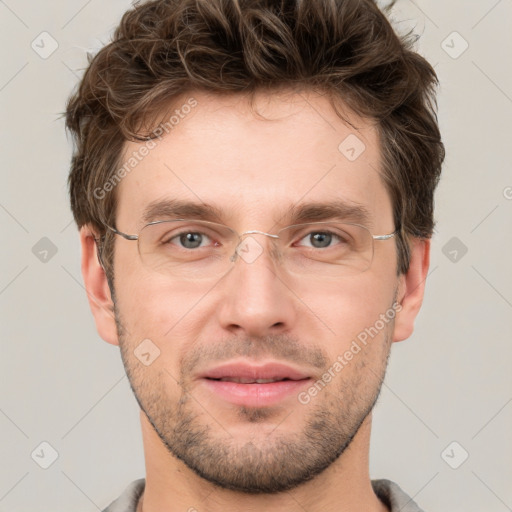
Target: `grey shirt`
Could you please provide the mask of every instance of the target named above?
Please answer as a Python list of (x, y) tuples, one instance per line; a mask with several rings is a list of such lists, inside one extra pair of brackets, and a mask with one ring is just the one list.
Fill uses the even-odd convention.
[[(372, 480), (372, 485), (375, 493), (385, 505), (389, 508), (391, 512), (423, 512), (413, 500), (406, 494), (402, 490), (399, 486), (390, 480), (381, 479), (379, 480)], [(137, 504), (140, 497), (144, 489), (145, 483), (145, 479), (140, 479), (131, 483), (121, 496), (102, 512), (136, 512)]]

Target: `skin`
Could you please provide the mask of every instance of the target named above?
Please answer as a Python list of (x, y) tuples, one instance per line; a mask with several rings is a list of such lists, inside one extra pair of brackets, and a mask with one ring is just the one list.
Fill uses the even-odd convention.
[[(238, 261), (226, 276), (202, 283), (166, 277), (142, 265), (135, 242), (116, 237), (114, 271), (116, 301), (115, 309), (103, 268), (98, 263), (92, 229), (85, 225), (81, 230), (83, 276), (99, 334), (108, 343), (119, 345), (130, 381), (140, 405), (146, 465), (146, 488), (138, 509), (146, 512), (190, 510), (228, 511), (387, 511), (371, 489), (368, 460), (372, 407), (380, 389), (392, 343), (409, 338), (422, 301), (429, 260), (429, 241), (413, 240), (409, 273), (398, 276), (395, 241), (376, 242), (372, 267), (357, 276), (335, 280), (293, 277), (276, 266), (270, 254), (270, 238), (254, 235), (265, 251), (252, 263)], [(223, 222), (240, 233), (251, 229), (276, 233), (276, 223), (293, 203), (339, 199), (364, 206), (370, 214), (368, 227), (374, 235), (394, 232), (391, 201), (380, 176), (379, 134), (373, 124), (344, 109), (357, 132), (338, 117), (325, 97), (313, 92), (285, 91), (256, 94), (254, 106), (267, 120), (254, 115), (244, 95), (218, 96), (196, 91), (192, 95), (199, 104), (119, 183), (116, 228), (134, 235), (144, 226), (141, 217), (145, 206), (155, 199), (176, 198), (212, 203), (223, 210)], [(394, 318), (307, 404), (300, 403), (294, 394), (273, 407), (246, 408), (230, 404), (204, 387), (198, 377), (201, 371), (220, 362), (242, 358), (246, 361), (288, 361), (316, 381), (350, 346), (353, 340), (391, 307), (395, 300), (402, 306)], [(355, 132), (367, 149), (352, 163), (337, 149), (341, 141)], [(160, 349), (160, 356), (149, 366), (142, 365), (132, 352), (148, 337)], [(140, 148), (141, 143), (126, 143), (125, 156)]]

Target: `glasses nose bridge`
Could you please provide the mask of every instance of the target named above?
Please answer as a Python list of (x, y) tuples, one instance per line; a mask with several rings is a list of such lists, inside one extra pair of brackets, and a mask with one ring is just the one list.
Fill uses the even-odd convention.
[(240, 240), (241, 238), (248, 234), (261, 234), (275, 239), (279, 239), (279, 235), (267, 233), (259, 230), (248, 230), (250, 231), (246, 231), (238, 235)]
[[(259, 230), (249, 230), (242, 233), (236, 233), (238, 240), (235, 245), (235, 251), (231, 258), (230, 257), (231, 261), (235, 261), (237, 258), (237, 254), (247, 235), (251, 235), (258, 234), (266, 236), (274, 240), (279, 240), (280, 236), (277, 234), (273, 234), (269, 233)], [(272, 244), (271, 255), (276, 258), (280, 259), (280, 252), (278, 248), (277, 253), (278, 254), (274, 254), (276, 248), (276, 244)]]
[[(268, 237), (274, 240), (278, 240), (280, 239), (279, 235), (275, 234), (272, 234), (258, 230), (250, 230), (242, 233), (238, 235), (238, 241), (237, 248), (242, 244), (246, 235), (260, 234)], [(275, 247), (276, 243), (272, 245)]]

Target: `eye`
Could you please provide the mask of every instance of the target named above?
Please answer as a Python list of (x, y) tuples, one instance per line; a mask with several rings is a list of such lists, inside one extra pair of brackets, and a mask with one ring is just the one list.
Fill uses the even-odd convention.
[(212, 243), (210, 237), (204, 233), (195, 231), (183, 231), (183, 232), (169, 236), (164, 239), (164, 243), (167, 244), (176, 245), (181, 248), (188, 249), (195, 249), (209, 245), (208, 242)]
[(189, 233), (185, 233), (181, 234), (176, 237), (183, 246), (188, 249), (194, 249), (201, 246), (202, 242), (208, 240), (207, 236), (203, 234), (195, 232), (191, 232)]
[[(330, 231), (312, 231), (301, 239), (299, 242), (298, 245), (319, 249), (323, 249), (331, 247), (335, 242), (342, 243), (340, 244), (346, 243), (346, 239), (341, 236)], [(299, 243), (304, 240), (310, 243), (303, 244)]]

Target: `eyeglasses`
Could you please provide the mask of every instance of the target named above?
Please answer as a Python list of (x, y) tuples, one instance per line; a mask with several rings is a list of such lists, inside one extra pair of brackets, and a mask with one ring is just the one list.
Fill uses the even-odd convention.
[(275, 235), (256, 230), (239, 234), (228, 226), (208, 221), (179, 219), (150, 222), (136, 235), (127, 234), (107, 225), (108, 229), (128, 240), (138, 242), (138, 249), (143, 265), (152, 270), (160, 273), (188, 279), (203, 279), (221, 276), (228, 272), (239, 258), (251, 264), (265, 251), (254, 236), (242, 238), (246, 235), (264, 235), (270, 237), (272, 242), (271, 255), (276, 263), (292, 274), (301, 276), (306, 274), (336, 278), (354, 275), (364, 272), (371, 266), (374, 253), (374, 241), (385, 241), (395, 236), (397, 232), (383, 235), (372, 235), (366, 227), (356, 224), (332, 222), (320, 222), (291, 225), (280, 229)]

